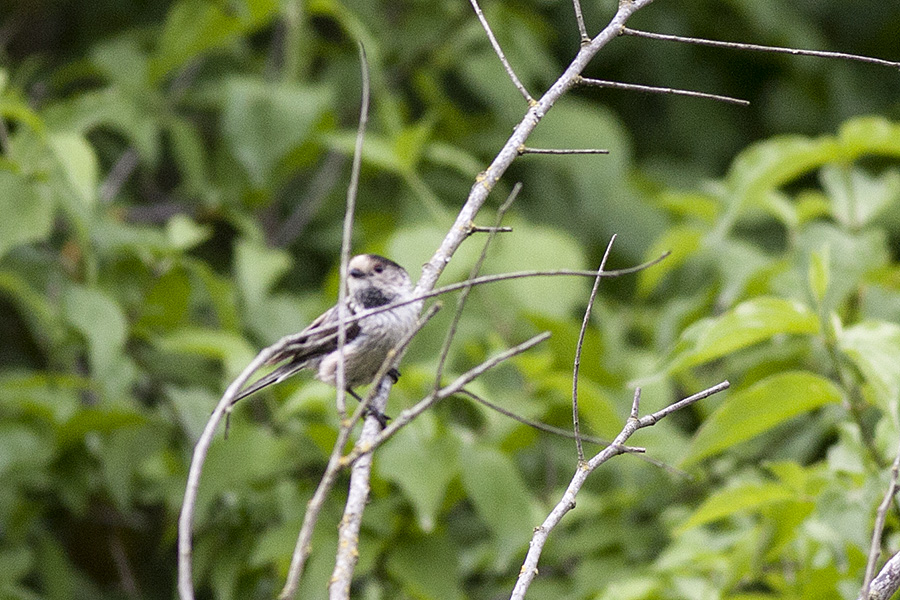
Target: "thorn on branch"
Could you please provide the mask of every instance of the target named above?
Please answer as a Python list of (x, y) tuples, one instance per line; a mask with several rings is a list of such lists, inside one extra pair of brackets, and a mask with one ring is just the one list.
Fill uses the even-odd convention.
[(728, 48), (740, 50), (788, 54), (800, 56), (808, 56), (839, 59), (855, 61), (895, 68), (900, 68), (900, 62), (890, 61), (877, 58), (838, 52), (823, 51), (771, 46), (733, 42), (713, 40), (647, 32), (623, 27), (619, 35), (628, 35), (650, 39), (666, 41), (671, 41), (720, 48)]
[(518, 78), (507, 59), (491, 29), (477, 1), (478, 0), (469, 0), (478, 18), (488, 37), (491, 44), (513, 83), (523, 96), (530, 106), (536, 105), (536, 102)]
[(519, 155), (530, 154), (563, 155), (582, 155), (603, 154), (605, 155), (611, 152), (607, 149), (547, 149), (533, 148), (524, 146), (520, 146), (517, 150)]
[(674, 88), (642, 85), (579, 77), (575, 81), (577, 85), (625, 90), (646, 93), (653, 93), (675, 95), (713, 100), (736, 105), (747, 106), (751, 103), (747, 100), (727, 96)]
[(475, 233), (497, 233), (512, 232), (514, 228), (507, 226), (499, 226), (495, 227), (485, 226), (477, 226), (471, 223), (467, 232), (467, 237), (472, 235)]

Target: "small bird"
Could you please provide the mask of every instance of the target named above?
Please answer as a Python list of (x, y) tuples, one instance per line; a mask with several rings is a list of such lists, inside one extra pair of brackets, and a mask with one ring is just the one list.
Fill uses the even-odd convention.
[[(348, 393), (361, 400), (352, 388), (371, 383), (389, 353), (415, 326), (423, 302), (419, 300), (377, 313), (360, 320), (347, 323), (345, 328), (346, 336), (344, 347), (344, 382)], [(340, 359), (338, 348), (338, 309), (336, 305), (318, 317), (266, 363), (271, 364), (286, 363), (239, 392), (233, 403), (270, 385), (280, 382), (304, 369), (312, 370), (320, 381), (336, 386), (337, 369)], [(356, 255), (349, 261), (346, 302), (346, 318), (351, 317), (365, 310), (413, 298), (412, 284), (408, 273), (398, 264), (386, 258), (373, 254)], [(375, 413), (384, 426), (386, 416)], [(398, 374), (393, 368), (391, 374), (395, 381)]]

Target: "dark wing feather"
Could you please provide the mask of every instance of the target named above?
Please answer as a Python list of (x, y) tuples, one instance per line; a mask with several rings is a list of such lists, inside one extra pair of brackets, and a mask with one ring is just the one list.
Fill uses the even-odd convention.
[[(282, 349), (267, 361), (267, 365), (289, 361), (258, 380), (240, 392), (232, 404), (268, 386), (282, 381), (302, 370), (312, 361), (336, 350), (338, 345), (337, 307), (333, 307), (321, 315), (302, 331), (289, 338)], [(345, 328), (346, 338), (345, 343), (349, 343), (357, 337), (361, 330), (358, 321), (346, 324)], [(348, 311), (348, 316), (352, 316), (354, 312), (351, 307)]]

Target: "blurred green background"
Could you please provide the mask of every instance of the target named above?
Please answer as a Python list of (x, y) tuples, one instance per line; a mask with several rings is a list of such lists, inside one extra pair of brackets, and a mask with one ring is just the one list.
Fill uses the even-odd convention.
[[(174, 597), (176, 525), (193, 444), (226, 385), (264, 345), (301, 328), (336, 299), (341, 223), (360, 96), (357, 41), (366, 45), (372, 80), (371, 117), (364, 152), (353, 250), (386, 254), (418, 276), (482, 170), (526, 111), (466, 1), (338, 2), (329, 0), (11, 1), (0, 7), (0, 559), (0, 597), (22, 599), (149, 599)], [(478, 217), (485, 226), (516, 180), (525, 185), (489, 255), (484, 272), (545, 268), (595, 268), (612, 233), (618, 233), (609, 266), (628, 266), (673, 250), (666, 262), (638, 275), (603, 282), (581, 364), (580, 401), (584, 430), (610, 439), (626, 419), (634, 385), (642, 385), (645, 413), (727, 378), (734, 387), (632, 438), (670, 470), (625, 455), (597, 470), (546, 549), (529, 599), (800, 599), (857, 598), (874, 518), (897, 449), (900, 388), (900, 74), (894, 69), (830, 60), (721, 50), (621, 37), (599, 52), (585, 76), (725, 94), (751, 100), (751, 107), (611, 90), (576, 89), (555, 106), (528, 142), (532, 147), (609, 147), (610, 156), (520, 157)], [(532, 530), (559, 498), (575, 467), (574, 443), (538, 432), (462, 398), (448, 399), (379, 450), (363, 529), (354, 598), (504, 598), (512, 587)], [(299, 377), (240, 405), (228, 440), (216, 438), (202, 481), (195, 528), (196, 584), (200, 598), (271, 598), (283, 583), (296, 533), (337, 431), (332, 389)], [(450, 355), (446, 380), (543, 329), (554, 333), (550, 341), (481, 377), (471, 389), (522, 416), (569, 428), (572, 359), (590, 282), (558, 278), (499, 283), (473, 291)], [(657, 0), (628, 23), (632, 28), (728, 40), (849, 52), (900, 61), (900, 4), (857, 0)], [(563, 70), (579, 45), (571, 2), (485, 2), (484, 11), (515, 70), (534, 96), (545, 90)], [(455, 303), (444, 310), (414, 341), (387, 411), (395, 415), (431, 390), (438, 353)], [(346, 482), (342, 479), (321, 517), (301, 598), (324, 598)], [(464, 279), (484, 243), (476, 235), (466, 242), (440, 281)], [(596, 33), (614, 13), (613, 1), (584, 4), (588, 30)], [(900, 515), (888, 514), (885, 553), (900, 547)]]

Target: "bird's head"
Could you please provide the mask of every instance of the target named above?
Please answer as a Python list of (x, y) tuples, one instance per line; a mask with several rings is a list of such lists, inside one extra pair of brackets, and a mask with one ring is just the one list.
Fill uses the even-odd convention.
[(348, 267), (348, 293), (365, 308), (372, 308), (390, 303), (411, 292), (412, 286), (408, 273), (398, 264), (382, 256), (371, 254), (364, 254), (353, 257), (350, 261)]

